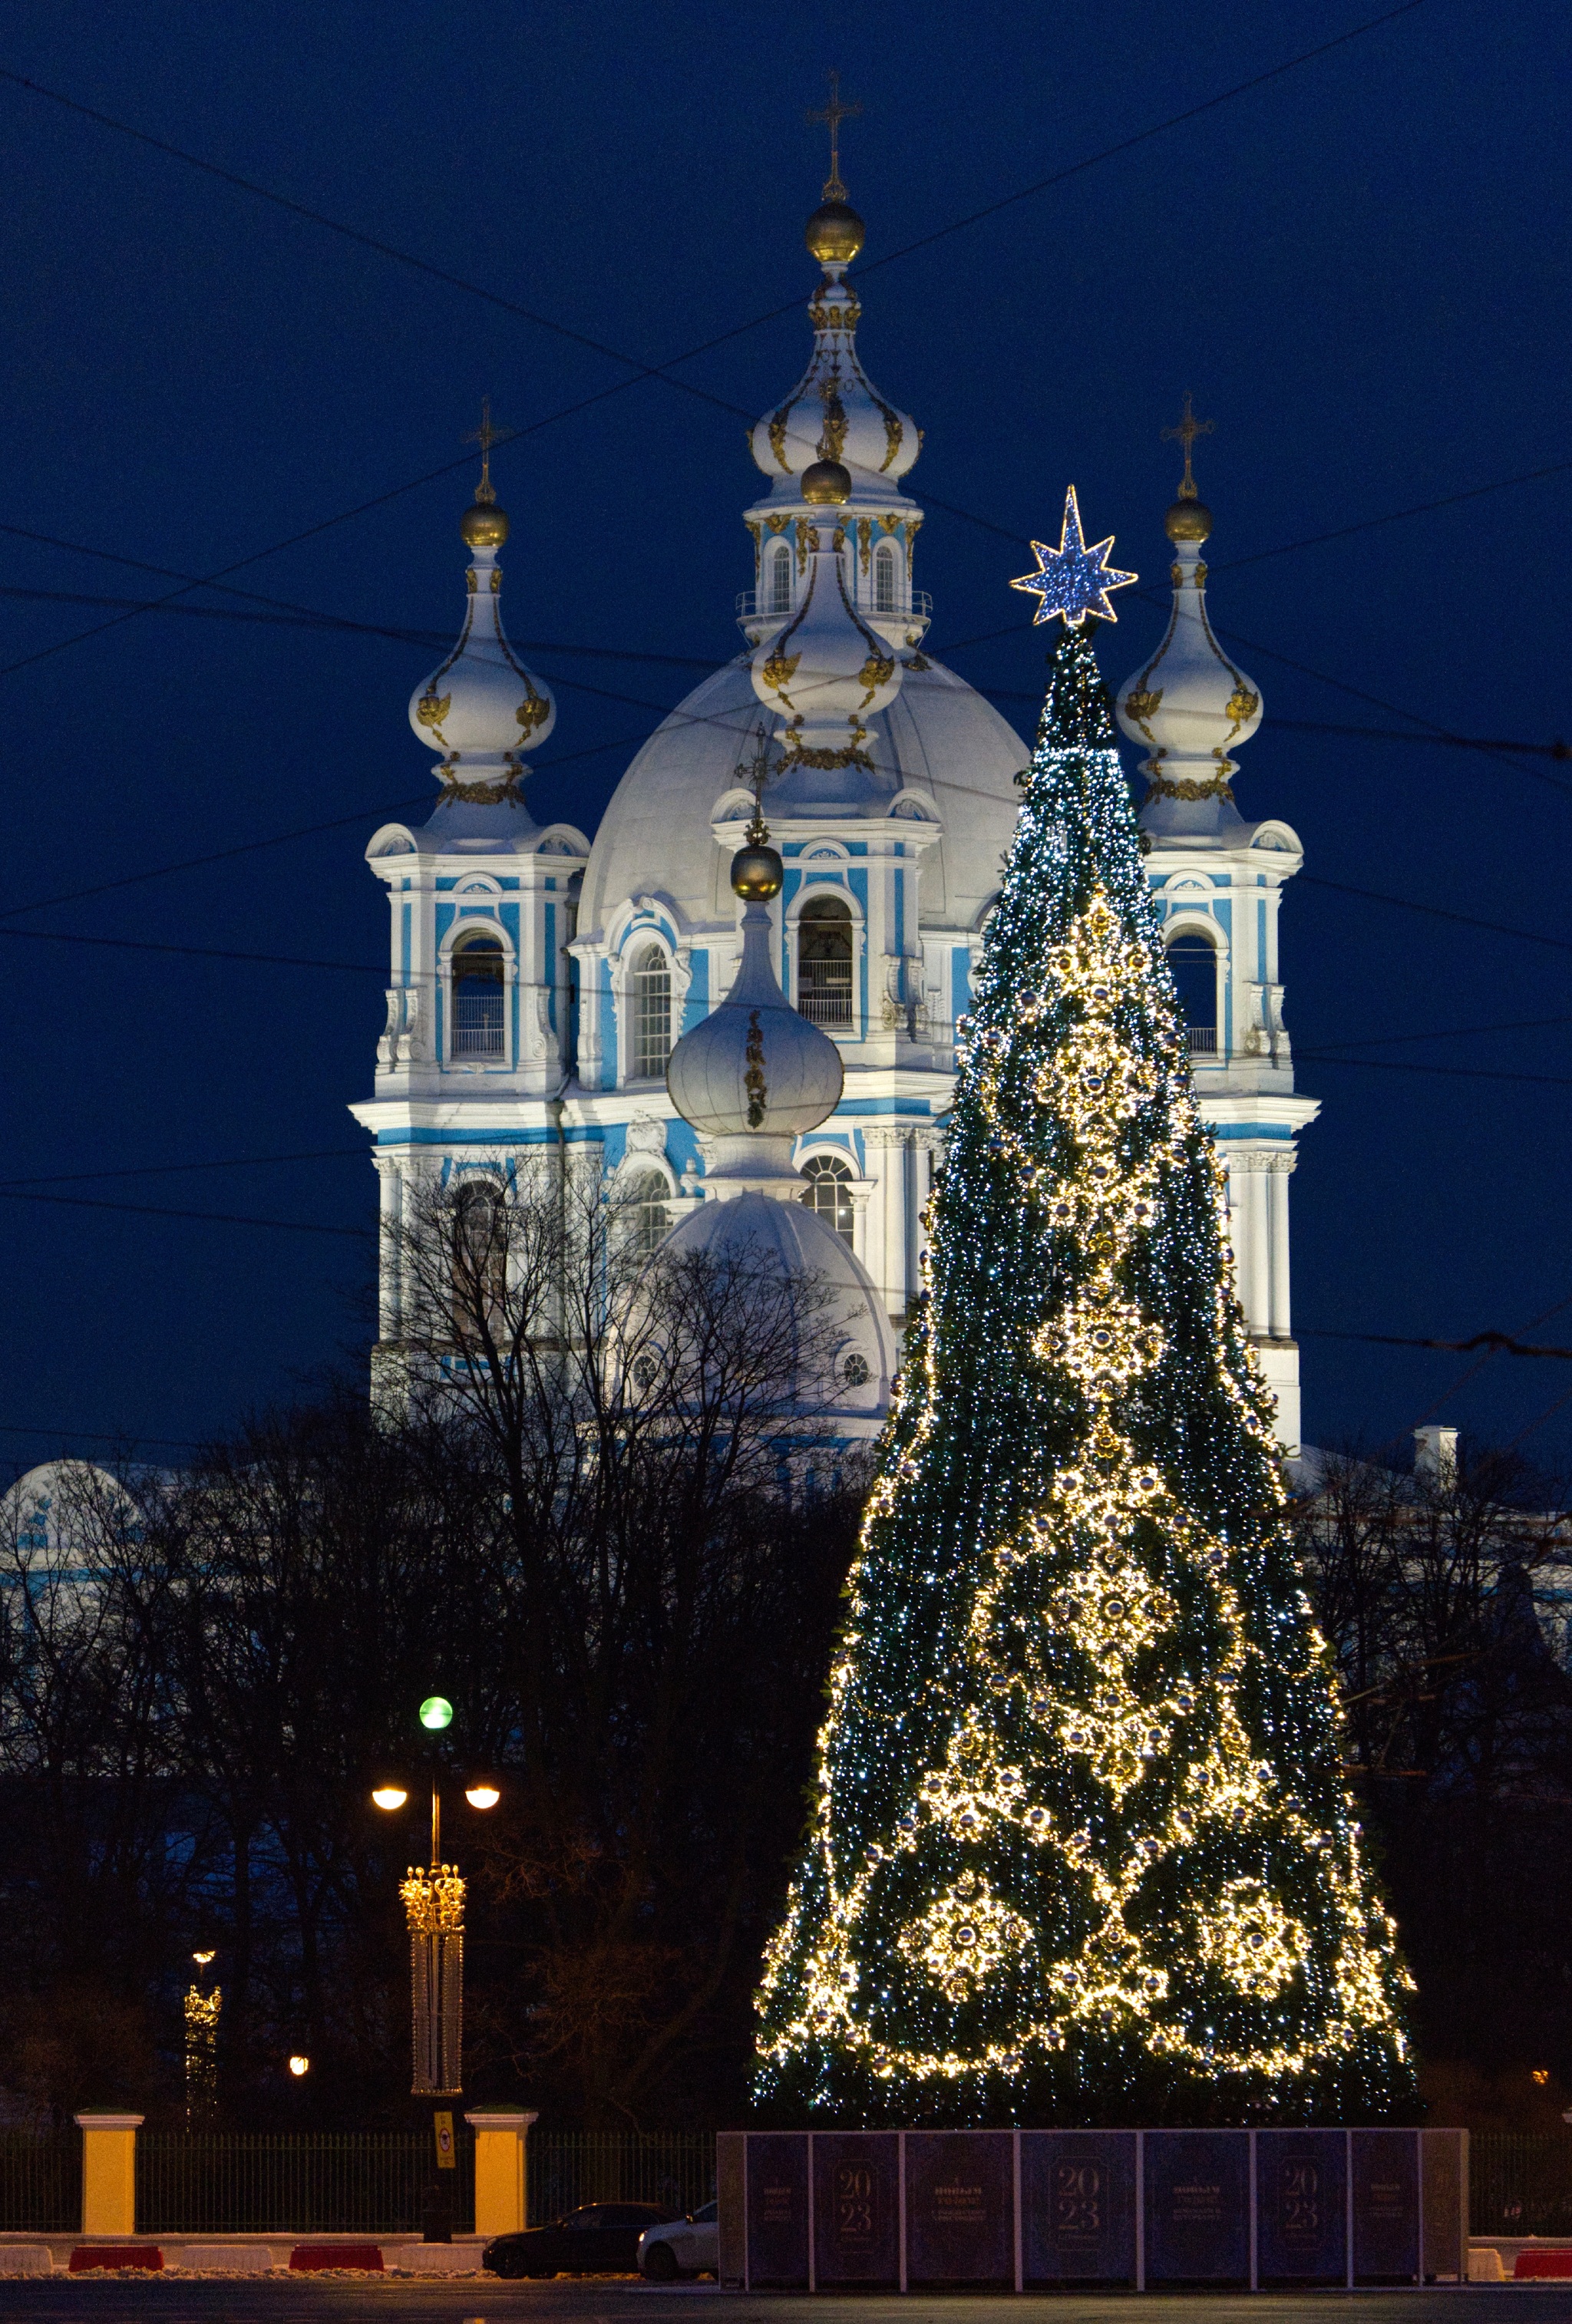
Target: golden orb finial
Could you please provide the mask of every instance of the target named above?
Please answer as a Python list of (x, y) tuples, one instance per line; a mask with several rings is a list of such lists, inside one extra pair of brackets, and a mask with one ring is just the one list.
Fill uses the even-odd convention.
[(500, 548), (507, 540), (510, 527), (507, 514), (493, 502), (477, 501), (465, 512), (460, 521), (461, 537), (472, 549)]
[(1205, 542), (1213, 529), (1212, 512), (1197, 497), (1181, 498), (1171, 505), (1165, 517), (1165, 530), (1170, 540), (1176, 543), (1183, 541)]
[(853, 483), (848, 470), (837, 460), (820, 459), (810, 465), (802, 475), (800, 489), (803, 500), (812, 505), (840, 505), (849, 501)]
[(821, 264), (849, 265), (855, 258), (865, 242), (865, 226), (861, 217), (848, 203), (843, 199), (824, 201), (807, 221), (804, 241), (810, 254)]
[(751, 842), (735, 853), (730, 868), (730, 880), (734, 893), (745, 902), (768, 902), (780, 893), (783, 884), (783, 862), (778, 851), (769, 844)]

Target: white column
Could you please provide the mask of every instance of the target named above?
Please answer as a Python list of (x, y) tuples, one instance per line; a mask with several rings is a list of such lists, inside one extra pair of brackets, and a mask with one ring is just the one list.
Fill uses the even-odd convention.
[(402, 1336), (402, 1265), (399, 1240), (403, 1222), (403, 1174), (400, 1157), (378, 1151), (373, 1157), (379, 1181), (379, 1337), (383, 1342), (396, 1341)]
[(1267, 1182), (1270, 1205), (1271, 1286), (1270, 1328), (1275, 1338), (1291, 1339), (1290, 1210), (1289, 1178), (1295, 1166), (1295, 1156), (1274, 1157)]

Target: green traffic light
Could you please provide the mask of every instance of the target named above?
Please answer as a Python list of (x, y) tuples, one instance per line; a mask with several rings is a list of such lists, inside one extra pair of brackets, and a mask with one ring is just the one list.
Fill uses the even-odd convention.
[(419, 1712), (420, 1720), (423, 1727), (433, 1731), (444, 1729), (451, 1724), (454, 1715), (453, 1707), (448, 1700), (439, 1695), (433, 1695), (421, 1702)]

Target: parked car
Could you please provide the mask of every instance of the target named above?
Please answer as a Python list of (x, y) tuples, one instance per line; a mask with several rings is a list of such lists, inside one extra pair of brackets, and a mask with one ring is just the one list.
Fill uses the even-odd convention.
[(559, 2273), (633, 2273), (637, 2269), (643, 2232), (668, 2221), (670, 2214), (662, 2206), (642, 2202), (603, 2202), (581, 2207), (550, 2225), (495, 2237), (482, 2251), (482, 2267), (504, 2278), (551, 2276)]
[(667, 2282), (708, 2271), (718, 2278), (718, 2204), (714, 2200), (686, 2218), (648, 2228), (638, 2240), (638, 2264), (643, 2274), (655, 2282)]

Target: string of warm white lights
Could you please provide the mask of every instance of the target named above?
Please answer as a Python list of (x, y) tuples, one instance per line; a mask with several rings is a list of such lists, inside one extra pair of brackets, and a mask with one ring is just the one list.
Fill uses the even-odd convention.
[(760, 2095), (774, 2104), (921, 2122), (1375, 2117), (1411, 2098), (1394, 1931), (1372, 1886), (1340, 1774), (1332, 1668), (1294, 1565), (1267, 1397), (1232, 1289), (1218, 1161), (1194, 1101), (1187, 1053), (1094, 653), (1073, 629), (1064, 638), (966, 1034), (946, 1171), (931, 1206), (931, 1268), (869, 1507), (820, 1740), (813, 1827), (761, 1992)]

